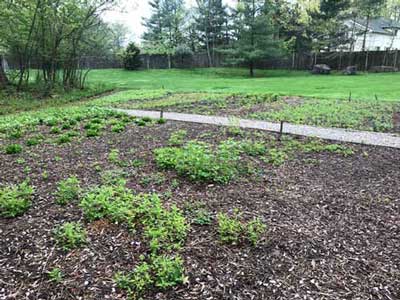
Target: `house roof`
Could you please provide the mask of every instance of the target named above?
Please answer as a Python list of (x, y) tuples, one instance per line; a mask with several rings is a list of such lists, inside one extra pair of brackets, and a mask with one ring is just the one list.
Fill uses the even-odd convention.
[[(393, 20), (388, 19), (381, 17), (377, 18), (370, 19), (369, 24), (369, 30), (374, 33), (387, 34), (391, 34), (390, 29), (400, 29), (400, 23)], [(357, 19), (356, 22), (362, 26), (366, 27), (367, 20), (365, 19)]]

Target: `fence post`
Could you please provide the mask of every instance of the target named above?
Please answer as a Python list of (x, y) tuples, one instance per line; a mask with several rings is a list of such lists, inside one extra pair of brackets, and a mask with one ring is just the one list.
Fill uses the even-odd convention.
[(365, 71), (369, 70), (368, 69), (368, 63), (369, 63), (368, 59), (369, 57), (368, 58), (369, 53), (368, 49), (365, 53), (366, 57), (365, 55)]

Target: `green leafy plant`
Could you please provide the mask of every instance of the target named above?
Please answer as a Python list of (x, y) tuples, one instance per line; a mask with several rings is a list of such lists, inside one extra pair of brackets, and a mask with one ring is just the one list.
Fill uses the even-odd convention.
[(65, 205), (70, 202), (78, 199), (81, 191), (79, 179), (75, 176), (73, 176), (59, 182), (58, 187), (56, 194), (56, 203), (61, 205)]
[(237, 213), (236, 213), (231, 217), (226, 214), (222, 213), (217, 214), (218, 225), (218, 229), (220, 240), (225, 243), (233, 244), (237, 244), (238, 243), (243, 231), (243, 226), (239, 219), (239, 217)]
[(4, 217), (11, 218), (22, 215), (24, 213), (30, 208), (33, 193), (33, 189), (26, 181), (19, 185), (7, 186), (0, 189), (0, 216)]
[(133, 299), (137, 299), (141, 296), (143, 292), (153, 284), (153, 280), (151, 272), (151, 266), (147, 262), (143, 262), (137, 266), (132, 272), (126, 274), (119, 272), (114, 276), (114, 280), (119, 288), (126, 290), (130, 295)]
[(20, 144), (10, 144), (5, 147), (5, 153), (10, 155), (11, 154), (17, 154), (22, 152), (23, 148)]
[(86, 231), (79, 222), (68, 222), (58, 226), (54, 231), (54, 235), (57, 245), (66, 251), (74, 249), (79, 247), (86, 243)]
[(57, 134), (61, 133), (61, 129), (58, 127), (52, 127), (50, 131), (51, 134)]
[(185, 139), (187, 135), (187, 131), (185, 130), (179, 130), (177, 131), (172, 133), (168, 141), (168, 144), (171, 146), (179, 146), (183, 144)]
[(160, 167), (168, 169), (175, 169), (180, 175), (184, 175), (195, 181), (195, 180), (222, 183), (228, 183), (238, 172), (237, 168), (240, 156), (240, 151), (236, 142), (229, 140), (220, 144), (217, 149), (213, 150), (211, 146), (207, 144), (193, 141), (188, 143), (181, 148), (171, 147), (161, 148), (155, 150), (155, 158), (158, 165)]
[(63, 134), (65, 135), (60, 135), (62, 136), (58, 137), (57, 142), (59, 144), (63, 144), (71, 142), (71, 137), (67, 134)]
[(248, 238), (251, 243), (255, 246), (256, 246), (259, 241), (266, 230), (266, 226), (259, 218), (255, 218), (246, 225), (247, 238)]
[(156, 256), (152, 257), (152, 267), (155, 273), (155, 286), (162, 288), (166, 288), (174, 286), (181, 284), (187, 280), (184, 274), (183, 259), (179, 256), (171, 257), (163, 255), (161, 256)]
[(49, 273), (48, 271), (48, 276), (50, 280), (51, 281), (55, 283), (61, 283), (63, 279), (63, 274), (61, 270), (62, 269), (57, 268), (53, 268)]
[(41, 139), (37, 137), (33, 137), (27, 140), (26, 141), (26, 145), (30, 147), (33, 146), (35, 146), (41, 143)]

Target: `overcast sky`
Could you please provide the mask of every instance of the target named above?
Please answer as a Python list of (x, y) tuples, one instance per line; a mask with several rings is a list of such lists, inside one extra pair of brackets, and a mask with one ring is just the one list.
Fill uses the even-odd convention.
[[(142, 17), (149, 17), (151, 11), (147, 0), (123, 0), (120, 8), (116, 10), (111, 12), (107, 12), (104, 16), (104, 20), (108, 22), (117, 22), (125, 24), (133, 34), (129, 39), (139, 41), (141, 36), (144, 31), (142, 24)], [(194, 6), (195, 0), (186, 0), (186, 7)], [(223, 0), (227, 4), (231, 4), (236, 2), (236, 0)]]

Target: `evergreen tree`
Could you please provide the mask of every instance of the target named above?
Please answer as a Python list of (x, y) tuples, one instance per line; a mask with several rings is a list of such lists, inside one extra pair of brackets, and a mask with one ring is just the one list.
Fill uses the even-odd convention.
[(319, 9), (310, 13), (311, 20), (309, 28), (309, 35), (313, 43), (313, 47), (315, 51), (325, 50), (330, 51), (344, 45), (349, 44), (348, 29), (345, 24), (345, 20), (348, 18), (348, 14), (346, 13), (350, 6), (350, 0), (321, 0)]
[(174, 54), (175, 48), (179, 45), (183, 43), (184, 36), (182, 32), (184, 17), (184, 4), (183, 0), (155, 0), (148, 2), (152, 8), (152, 14), (150, 18), (144, 20), (144, 25), (147, 29), (143, 36), (144, 44), (149, 53), (158, 54), (166, 54), (168, 57), (169, 68), (171, 68), (171, 55)]
[(138, 47), (133, 43), (130, 43), (127, 47), (127, 48), (123, 54), (123, 64), (125, 69), (128, 70), (136, 70), (140, 68), (141, 64), (140, 56), (140, 51)]
[(235, 40), (232, 44), (230, 49), (226, 49), (221, 52), (225, 53), (228, 57), (228, 63), (235, 64), (243, 64), (248, 66), (250, 72), (250, 76), (253, 77), (255, 65), (260, 60), (279, 56), (282, 51), (280, 40), (274, 39), (274, 32), (271, 19), (271, 8), (270, 3), (264, 0), (241, 0), (235, 13), (236, 35)]
[(226, 43), (226, 36), (225, 32), (228, 19), (227, 9), (225, 5), (223, 5), (222, 0), (197, 0), (197, 9), (196, 28), (198, 32), (199, 40), (203, 47), (206, 49), (210, 66), (214, 65), (215, 55), (215, 49), (220, 46)]

